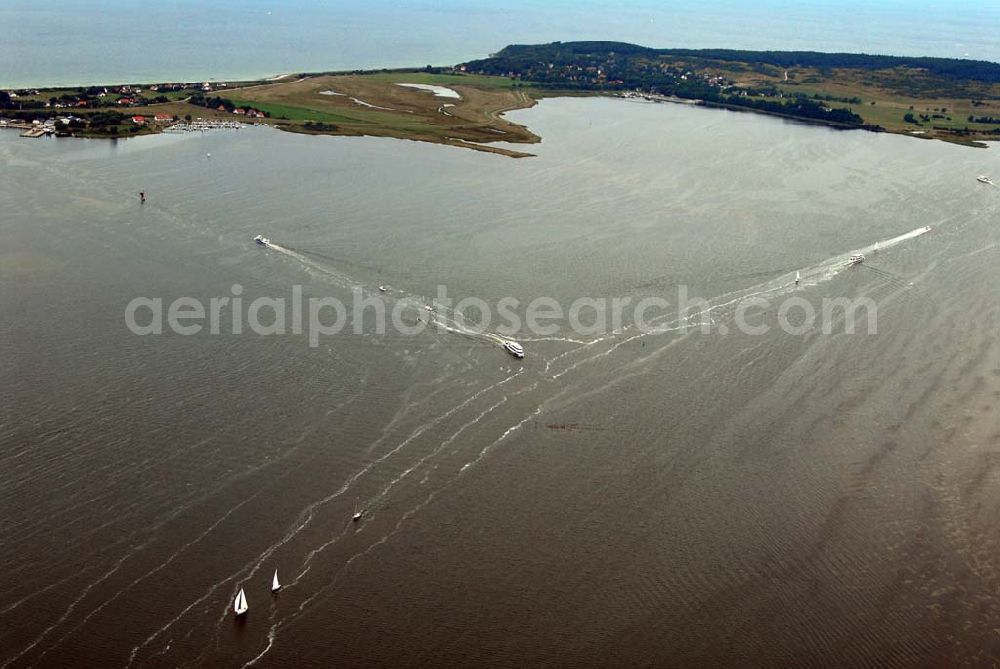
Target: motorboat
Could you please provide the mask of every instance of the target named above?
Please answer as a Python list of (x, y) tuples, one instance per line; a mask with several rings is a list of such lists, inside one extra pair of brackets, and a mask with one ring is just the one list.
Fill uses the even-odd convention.
[(253, 239), (258, 245), (268, 247), (266, 246), (270, 246), (270, 240), (262, 235), (256, 235)]
[(506, 340), (503, 344), (503, 348), (517, 358), (524, 358), (524, 350), (522, 345), (514, 341)]
[(425, 305), (425, 310), (429, 312), (433, 312), (433, 307), (430, 305)]
[(860, 264), (865, 261), (865, 256), (859, 253), (851, 255), (848, 261), (848, 265), (856, 265)]
[(977, 177), (977, 181), (978, 181), (985, 184), (992, 184), (992, 182), (990, 178), (984, 175), (981, 175)]
[(387, 292), (388, 288), (386, 286), (382, 285), (381, 284), (378, 288), (379, 291), (385, 293), (383, 292)]

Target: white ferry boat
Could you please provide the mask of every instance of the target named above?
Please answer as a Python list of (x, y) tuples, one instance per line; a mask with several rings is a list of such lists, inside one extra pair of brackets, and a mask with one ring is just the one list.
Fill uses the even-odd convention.
[(850, 256), (848, 263), (850, 265), (856, 265), (860, 264), (865, 261), (865, 256), (859, 253), (858, 254), (854, 254)]
[(508, 340), (503, 343), (503, 348), (517, 358), (524, 358), (524, 350), (521, 344), (513, 341)]

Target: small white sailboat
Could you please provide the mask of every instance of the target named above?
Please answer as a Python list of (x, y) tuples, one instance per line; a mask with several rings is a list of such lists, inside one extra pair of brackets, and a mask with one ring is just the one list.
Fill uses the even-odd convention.
[(281, 585), (278, 578), (277, 569), (275, 569), (273, 576), (271, 590), (272, 592), (276, 592), (281, 589)]
[(363, 514), (363, 510), (360, 510), (357, 505), (357, 501), (356, 499), (354, 513), (352, 517), (352, 522), (357, 522), (361, 519)]
[(382, 285), (381, 284), (378, 288), (379, 291), (385, 293), (383, 292), (387, 292), (388, 288), (386, 286)]
[(800, 271), (797, 271), (795, 276), (795, 280), (794, 281), (795, 285), (799, 285), (800, 283), (801, 278)]
[(879, 249), (879, 243), (880, 242), (876, 241), (873, 248), (873, 253), (878, 253)]
[(248, 605), (244, 591), (242, 587), (234, 600), (234, 612), (236, 616), (242, 616), (248, 611)]

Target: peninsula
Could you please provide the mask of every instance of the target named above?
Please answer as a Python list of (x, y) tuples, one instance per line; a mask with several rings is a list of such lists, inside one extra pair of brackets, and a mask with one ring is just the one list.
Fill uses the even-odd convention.
[(117, 138), (220, 123), (266, 123), (283, 130), (314, 134), (391, 137), (444, 144), (520, 157), (532, 155), (511, 146), (541, 141), (529, 129), (504, 119), (503, 112), (529, 107), (542, 97), (573, 95), (609, 95), (694, 104), (761, 113), (840, 128), (888, 132), (978, 146), (985, 140), (1000, 140), (1000, 64), (982, 61), (808, 52), (765, 52), (722, 50), (654, 49), (620, 42), (558, 42), (541, 45), (511, 45), (485, 59), (469, 61), (451, 67), (297, 74), (261, 81), (130, 84), (37, 90), (0, 91), (0, 124), (21, 128), (29, 135), (51, 134)]

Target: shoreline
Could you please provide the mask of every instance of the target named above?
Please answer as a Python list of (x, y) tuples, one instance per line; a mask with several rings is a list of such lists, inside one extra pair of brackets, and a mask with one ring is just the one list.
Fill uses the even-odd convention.
[[(33, 137), (47, 134), (108, 139), (157, 134), (176, 124), (198, 119), (209, 123), (231, 121), (249, 124), (264, 122), (283, 131), (336, 136), (379, 136), (441, 144), (519, 158), (534, 154), (491, 145), (496, 142), (532, 144), (542, 140), (535, 133), (502, 117), (506, 112), (530, 107), (544, 97), (603, 96), (700, 106), (761, 114), (808, 125), (902, 135), (917, 139), (935, 139), (963, 146), (985, 149), (990, 141), (1000, 141), (996, 129), (959, 128), (943, 113), (946, 102), (951, 114), (962, 117), (953, 100), (943, 100), (920, 117), (927, 125), (903, 123), (893, 117), (909, 102), (935, 104), (897, 92), (889, 99), (854, 105), (856, 122), (849, 123), (754, 106), (607, 86), (568, 88), (553, 87), (517, 76), (499, 76), (481, 72), (467, 72), (464, 64), (453, 67), (433, 67), (300, 73), (288, 72), (257, 79), (160, 84), (151, 83), (16, 89), (19, 108), (0, 104), (0, 117)], [(743, 86), (761, 86), (760, 75), (744, 82), (727, 79), (716, 72), (717, 65), (701, 63), (705, 71), (737, 92)], [(841, 73), (806, 90), (820, 99), (823, 91), (850, 81), (850, 73)], [(428, 92), (437, 87), (456, 87), (454, 104), (440, 105), (441, 97)], [(1000, 107), (999, 95), (971, 101), (973, 106)], [(782, 71), (782, 85), (791, 86), (788, 69)], [(771, 93), (762, 100), (781, 99), (782, 93)], [(27, 128), (23, 122), (45, 127)], [(100, 90), (99, 99), (89, 94)], [(847, 101), (842, 95), (831, 99)], [(987, 109), (981, 115), (992, 118)]]

